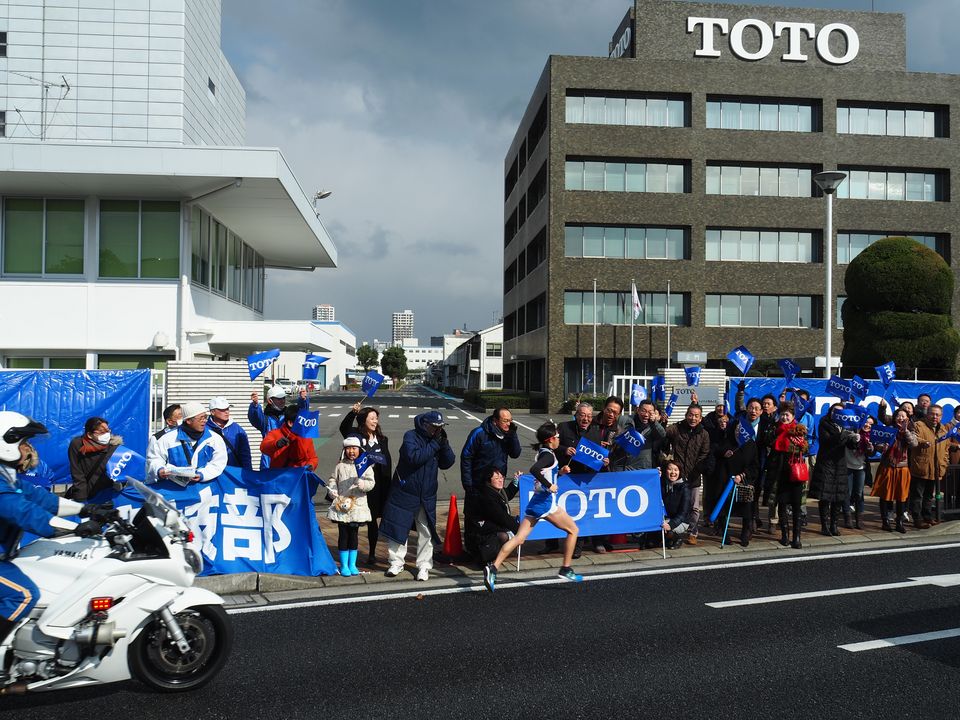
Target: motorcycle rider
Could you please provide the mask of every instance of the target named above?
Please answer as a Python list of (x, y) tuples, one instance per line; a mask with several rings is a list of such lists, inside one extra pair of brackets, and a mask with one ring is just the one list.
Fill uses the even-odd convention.
[(48, 433), (44, 425), (16, 412), (0, 410), (0, 645), (18, 621), (26, 617), (39, 598), (39, 591), (35, 583), (10, 561), (16, 556), (24, 529), (42, 537), (51, 537), (58, 531), (71, 531), (84, 538), (99, 534), (101, 530), (101, 520), (87, 519), (79, 523), (68, 520), (66, 516), (78, 515), (82, 518), (101, 517), (112, 505), (85, 504), (59, 497), (29, 482), (18, 478), (17, 473), (24, 473), (37, 466), (39, 459), (37, 452), (28, 441), (34, 436)]

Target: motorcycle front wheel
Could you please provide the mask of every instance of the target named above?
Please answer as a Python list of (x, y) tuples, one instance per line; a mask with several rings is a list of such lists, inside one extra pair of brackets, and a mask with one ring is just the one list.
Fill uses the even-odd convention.
[(174, 615), (190, 646), (188, 653), (182, 653), (170, 635), (166, 626), (159, 617), (154, 617), (141, 632), (130, 648), (129, 663), (132, 675), (148, 686), (158, 691), (177, 692), (196, 689), (206, 684), (221, 670), (229, 655), (233, 639), (233, 630), (229, 619), (222, 607), (215, 605), (204, 605), (186, 609)]

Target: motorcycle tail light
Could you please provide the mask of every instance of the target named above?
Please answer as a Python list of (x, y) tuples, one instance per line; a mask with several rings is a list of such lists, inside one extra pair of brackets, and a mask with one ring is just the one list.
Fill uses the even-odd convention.
[(113, 597), (95, 597), (90, 600), (90, 612), (104, 612), (110, 609), (113, 604)]
[(193, 531), (188, 531), (187, 536), (187, 542), (191, 544), (194, 540), (194, 536), (195, 538)]

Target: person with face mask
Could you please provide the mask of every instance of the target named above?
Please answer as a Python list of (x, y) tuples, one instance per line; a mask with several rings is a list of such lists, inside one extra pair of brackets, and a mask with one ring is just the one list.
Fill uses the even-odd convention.
[[(248, 420), (261, 434), (264, 439), (272, 431), (284, 425), (284, 411), (286, 404), (286, 393), (280, 385), (274, 385), (267, 391), (265, 404), (261, 407), (258, 393), (251, 393), (251, 403), (248, 409)], [(309, 401), (305, 390), (300, 390), (297, 405), (298, 409), (309, 409)], [(270, 467), (270, 460), (269, 456), (261, 455), (260, 469), (266, 469)]]
[(113, 482), (109, 476), (106, 467), (109, 459), (118, 446), (122, 445), (123, 441), (122, 437), (112, 434), (107, 420), (101, 417), (91, 417), (85, 421), (83, 434), (72, 439), (68, 447), (68, 459), (73, 484), (67, 491), (67, 498), (83, 502), (99, 492), (112, 486)]

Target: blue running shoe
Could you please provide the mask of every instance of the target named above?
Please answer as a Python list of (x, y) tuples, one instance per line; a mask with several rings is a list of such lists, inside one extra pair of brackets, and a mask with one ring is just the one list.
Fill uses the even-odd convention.
[(497, 571), (493, 563), (489, 563), (484, 566), (483, 573), (484, 577), (483, 579), (484, 585), (491, 593), (495, 590)]
[(572, 582), (581, 582), (583, 579), (582, 575), (577, 574), (571, 567), (562, 567), (559, 571), (558, 575), (562, 578), (568, 580)]

